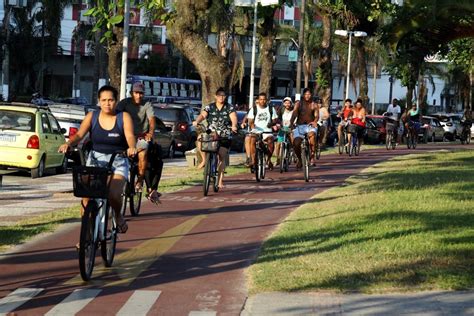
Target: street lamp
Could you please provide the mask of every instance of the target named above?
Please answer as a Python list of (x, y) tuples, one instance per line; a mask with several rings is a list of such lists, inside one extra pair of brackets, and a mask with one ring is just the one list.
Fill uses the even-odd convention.
[(351, 48), (351, 46), (352, 36), (359, 37), (363, 37), (367, 36), (367, 33), (362, 31), (355, 31), (339, 30), (335, 30), (335, 34), (341, 36), (345, 36), (343, 37), (349, 36), (348, 54), (347, 65), (346, 89), (345, 94), (345, 98), (346, 100), (349, 96), (349, 90), (350, 70)]

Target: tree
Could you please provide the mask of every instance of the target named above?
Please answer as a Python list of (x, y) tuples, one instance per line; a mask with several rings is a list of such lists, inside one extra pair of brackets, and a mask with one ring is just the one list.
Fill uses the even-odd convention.
[(460, 88), (463, 103), (465, 107), (470, 106), (471, 110), (473, 106), (474, 94), (473, 88), (474, 86), (474, 56), (472, 52), (474, 51), (474, 38), (466, 38), (453, 41), (449, 43), (449, 51), (446, 55), (446, 57), (450, 62), (448, 69), (451, 74), (455, 74), (454, 78), (456, 78)]

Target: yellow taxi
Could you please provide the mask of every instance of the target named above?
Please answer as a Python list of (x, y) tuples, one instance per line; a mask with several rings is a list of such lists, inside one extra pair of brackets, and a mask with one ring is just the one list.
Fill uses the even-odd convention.
[(58, 173), (66, 172), (67, 168), (67, 159), (62, 153), (58, 153), (58, 149), (61, 144), (65, 143), (65, 139), (62, 131), (56, 119), (51, 113), (47, 107), (41, 107), (29, 104), (13, 103), (0, 103), (0, 167), (4, 169), (10, 167), (30, 170), (32, 178), (42, 177), (46, 168), (55, 168)]

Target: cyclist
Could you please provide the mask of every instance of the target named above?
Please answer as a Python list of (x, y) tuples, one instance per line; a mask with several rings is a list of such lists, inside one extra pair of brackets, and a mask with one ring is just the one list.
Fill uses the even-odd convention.
[[(248, 115), (249, 125), (252, 130), (256, 130), (263, 133), (263, 140), (267, 143), (268, 147), (267, 158), (267, 167), (271, 170), (273, 169), (273, 165), (271, 159), (274, 149), (274, 140), (272, 131), (272, 127), (277, 121), (278, 117), (274, 108), (267, 103), (267, 97), (265, 93), (260, 93), (257, 100), (257, 105), (250, 109)], [(250, 152), (251, 162), (250, 167), (256, 166), (255, 165), (256, 139), (256, 135), (250, 134)]]
[(330, 115), (328, 110), (327, 107), (323, 106), (322, 101), (322, 99), (316, 96), (315, 101), (316, 104), (319, 109), (318, 129), (319, 137), (319, 145), (323, 147), (326, 143), (328, 124), (329, 117)]
[(311, 163), (315, 164), (314, 154), (315, 152), (315, 136), (317, 132), (317, 124), (319, 117), (319, 109), (312, 100), (312, 94), (309, 88), (305, 88), (303, 91), (303, 100), (295, 105), (291, 120), (291, 126), (294, 126), (296, 120), (296, 127), (293, 132), (293, 136), (294, 140), (293, 144), (295, 153), (298, 159), (297, 165), (297, 169), (302, 168), (301, 151), (301, 146), (303, 134), (300, 133), (308, 133), (310, 147), (311, 149)]
[(340, 143), (342, 140), (342, 132), (343, 128), (347, 128), (348, 124), (349, 126), (349, 121), (352, 117), (353, 113), (352, 108), (353, 110), (352, 100), (349, 98), (345, 100), (343, 109), (339, 112), (338, 112), (337, 116), (340, 117), (341, 121), (338, 125), (338, 129), (337, 134), (338, 132), (338, 139)]
[(137, 148), (141, 149), (138, 155), (138, 172), (137, 181), (135, 184), (136, 191), (141, 191), (143, 186), (143, 182), (145, 174), (145, 170), (147, 165), (147, 150), (149, 143), (153, 138), (155, 127), (155, 121), (153, 108), (150, 102), (146, 102), (144, 99), (144, 92), (145, 92), (143, 83), (139, 82), (135, 82), (132, 86), (131, 93), (131, 97), (124, 99), (117, 104), (117, 112), (128, 112), (133, 121), (134, 134), (137, 140)]
[[(251, 143), (251, 137), (249, 133), (250, 127), (248, 123), (248, 111), (247, 113), (243, 119), (241, 124), (241, 128), (243, 129), (247, 129), (246, 132), (247, 132), (244, 139), (244, 144), (246, 156), (246, 161), (245, 163), (246, 167), (250, 167), (251, 165), (250, 151)], [(257, 100), (254, 105), (250, 107), (249, 111), (253, 109), (253, 106), (257, 106)]]
[(225, 168), (225, 161), (231, 145), (231, 142), (229, 138), (232, 133), (237, 133), (237, 115), (233, 106), (226, 102), (226, 94), (224, 88), (218, 88), (215, 95), (215, 102), (208, 105), (202, 110), (200, 114), (193, 123), (195, 127), (204, 120), (206, 119), (209, 125), (209, 129), (213, 131), (218, 137), (223, 137), (224, 139), (219, 140), (220, 147), (219, 148), (218, 156), (219, 188), (224, 188), (223, 180)]
[(398, 103), (398, 99), (394, 98), (392, 101), (392, 104), (389, 104), (386, 113), (391, 113), (387, 117), (387, 119), (391, 121), (391, 123), (395, 124), (395, 128), (394, 131), (396, 138), (396, 140), (397, 146), (400, 142), (400, 137), (401, 133), (399, 131), (399, 121), (401, 114), (401, 108)]
[[(282, 127), (290, 129), (290, 123), (293, 111), (293, 106), (292, 99), (289, 97), (285, 97), (283, 101), (283, 107), (280, 108), (278, 115), (278, 121), (280, 122), (281, 126)], [(279, 165), (280, 163), (280, 154), (281, 143), (283, 140), (284, 135), (285, 131), (281, 130), (280, 130), (278, 134), (277, 141), (275, 145), (275, 151), (277, 154), (277, 160), (276, 164)]]
[[(117, 113), (116, 109), (118, 93), (116, 89), (107, 85), (100, 88), (98, 92), (98, 102), (100, 107), (100, 111), (89, 112), (82, 122), (78, 132), (71, 137), (69, 141), (59, 147), (59, 151), (63, 153), (67, 152), (69, 148), (77, 144), (89, 133), (92, 144), (92, 148), (87, 159), (86, 166), (106, 167), (110, 160), (112, 154), (117, 151), (127, 150), (128, 156), (133, 156), (137, 153), (136, 146), (136, 141), (133, 132), (133, 123), (129, 113)], [(114, 210), (119, 233), (125, 233), (128, 228), (127, 224), (120, 212), (122, 202), (121, 195), (129, 172), (128, 159), (121, 156), (116, 156), (112, 166), (113, 175), (110, 181), (109, 200), (110, 204)], [(87, 205), (88, 199), (83, 199), (83, 205)], [(84, 211), (85, 210), (81, 210), (81, 217)]]
[(470, 129), (472, 125), (472, 114), (471, 110), (469, 106), (466, 106), (463, 116), (461, 120), (461, 124), (463, 127), (463, 134), (465, 129)]
[(148, 148), (147, 156), (148, 164), (145, 173), (145, 180), (147, 187), (147, 192), (146, 196), (150, 202), (155, 204), (159, 203), (159, 199), (161, 195), (158, 191), (158, 186), (161, 179), (162, 171), (163, 170), (162, 149), (160, 145), (154, 142), (151, 142)]
[(415, 131), (417, 135), (419, 131), (421, 126), (420, 122), (420, 118), (419, 107), (417, 107), (416, 101), (412, 101), (412, 107), (408, 112), (406, 116), (406, 126), (405, 126), (407, 131), (410, 131), (410, 128), (413, 128)]
[(348, 128), (349, 132), (348, 137), (348, 142), (350, 145), (352, 138), (352, 134), (350, 133), (354, 133), (357, 135), (358, 139), (358, 149), (360, 152), (361, 143), (363, 138), (363, 134), (365, 129), (366, 111), (362, 103), (362, 99), (357, 99), (353, 111), (353, 116), (351, 122), (351, 123)]

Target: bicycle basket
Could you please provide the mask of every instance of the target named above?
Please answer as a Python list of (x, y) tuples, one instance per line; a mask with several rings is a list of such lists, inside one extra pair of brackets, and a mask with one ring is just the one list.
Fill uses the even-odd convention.
[(73, 190), (74, 196), (78, 197), (99, 198), (107, 198), (109, 189), (108, 178), (113, 172), (107, 168), (96, 167), (78, 166), (74, 166), (73, 169)]
[(204, 152), (217, 152), (218, 148), (218, 142), (217, 140), (213, 140), (211, 135), (207, 134), (203, 134), (201, 138), (201, 143), (202, 145), (201, 150)]

